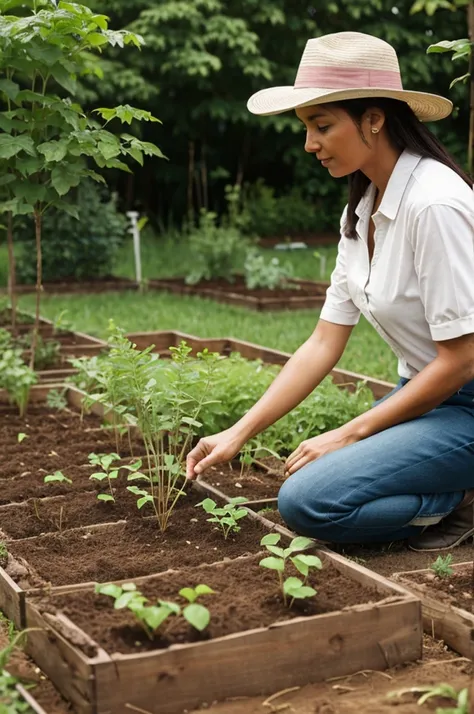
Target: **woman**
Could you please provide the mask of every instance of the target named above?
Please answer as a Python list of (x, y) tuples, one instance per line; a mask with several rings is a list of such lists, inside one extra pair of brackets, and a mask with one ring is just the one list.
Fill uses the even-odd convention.
[(308, 41), (294, 87), (279, 87), (260, 91), (249, 100), (249, 110), (257, 114), (276, 114), (293, 108), (306, 129), (306, 151), (314, 155), (334, 178), (349, 176), (349, 200), (342, 217), (337, 261), (319, 321), (311, 337), (298, 349), (257, 404), (229, 430), (202, 439), (188, 456), (187, 473), (191, 479), (210, 466), (233, 458), (245, 442), (291, 410), (315, 388), (337, 363), (362, 312), (398, 357), (400, 381), (394, 390), (367, 412), (339, 428), (303, 442), (286, 460), (287, 479), (279, 492), (279, 509), (287, 524), (298, 533), (332, 542), (380, 542), (406, 538), (414, 550), (440, 550), (452, 548), (474, 534), (474, 196), (471, 181), (421, 121), (442, 119), (453, 110), (449, 100), (434, 95), (403, 90), (396, 53), (389, 44), (366, 34), (345, 32)]

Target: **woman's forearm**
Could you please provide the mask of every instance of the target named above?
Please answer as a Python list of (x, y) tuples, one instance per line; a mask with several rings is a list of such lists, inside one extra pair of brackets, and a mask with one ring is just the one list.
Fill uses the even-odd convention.
[(332, 338), (324, 337), (316, 332), (294, 353), (262, 397), (231, 429), (243, 443), (265, 429), (289, 412), (308, 396), (332, 370), (339, 359), (347, 342), (352, 328), (346, 326), (332, 325), (328, 328), (326, 323), (326, 332), (332, 332)]

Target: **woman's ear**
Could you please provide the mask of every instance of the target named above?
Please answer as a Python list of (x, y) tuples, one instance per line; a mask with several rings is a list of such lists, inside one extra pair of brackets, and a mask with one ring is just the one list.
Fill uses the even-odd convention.
[(382, 129), (385, 123), (385, 113), (380, 109), (376, 107), (366, 109), (364, 117), (368, 131), (372, 133), (379, 133)]

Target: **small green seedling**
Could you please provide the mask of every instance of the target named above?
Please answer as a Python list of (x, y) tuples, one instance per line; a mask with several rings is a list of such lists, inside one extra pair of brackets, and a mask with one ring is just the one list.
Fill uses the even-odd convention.
[(388, 693), (387, 697), (399, 699), (407, 694), (422, 695), (417, 699), (417, 704), (421, 706), (430, 699), (436, 697), (453, 701), (455, 707), (445, 708), (436, 708), (437, 714), (469, 714), (468, 688), (464, 688), (459, 691), (450, 685), (445, 683), (435, 685), (423, 687), (415, 687), (405, 688), (394, 691)]
[(224, 538), (227, 539), (230, 532), (236, 533), (240, 531), (239, 521), (248, 515), (247, 509), (243, 508), (238, 508), (238, 504), (247, 503), (247, 499), (243, 497), (231, 498), (231, 502), (222, 507), (217, 506), (216, 502), (209, 498), (205, 499), (196, 505), (196, 507), (201, 506), (206, 513), (212, 516), (206, 520), (212, 523), (218, 523), (224, 534)]
[(65, 476), (63, 472), (58, 470), (51, 474), (44, 477), (44, 483), (61, 482), (72, 484), (72, 480), (66, 476)]
[(435, 573), (437, 577), (442, 578), (447, 578), (451, 576), (454, 572), (452, 568), (450, 567), (453, 561), (453, 557), (452, 554), (448, 554), (445, 556), (439, 556), (430, 567)]
[(209, 586), (202, 584), (198, 585), (194, 588), (186, 587), (179, 591), (179, 595), (189, 603), (183, 607), (173, 602), (158, 600), (156, 605), (149, 605), (149, 600), (136, 587), (135, 583), (127, 583), (120, 586), (114, 584), (96, 585), (95, 593), (109, 596), (115, 599), (114, 609), (120, 609), (127, 608), (131, 610), (140, 623), (149, 638), (153, 639), (154, 632), (161, 626), (170, 615), (181, 616), (194, 628), (201, 632), (207, 627), (210, 621), (210, 614), (208, 609), (196, 601), (199, 597), (215, 593)]
[(18, 443), (22, 443), (24, 439), (28, 438), (28, 435), (25, 433), (18, 433), (17, 436)]
[(53, 389), (48, 392), (46, 399), (47, 406), (52, 409), (59, 411), (66, 409), (68, 403), (64, 395), (64, 391), (62, 392)]
[[(259, 566), (277, 571), (285, 605), (288, 606), (288, 597), (292, 598), (288, 607), (291, 607), (295, 599), (303, 599), (314, 596), (317, 591), (305, 583), (312, 568), (322, 570), (322, 562), (317, 556), (304, 554), (298, 551), (303, 551), (315, 543), (311, 539), (299, 536), (293, 539), (285, 550), (277, 545), (282, 537), (278, 534), (272, 533), (263, 537), (260, 544), (265, 546), (272, 555), (261, 560)], [(289, 559), (297, 570), (304, 576), (303, 580), (296, 577), (289, 577), (284, 580), (284, 573), (287, 566)]]
[(130, 472), (129, 477), (141, 478), (146, 479), (147, 477), (138, 471), (142, 466), (142, 460), (138, 459), (135, 463), (127, 465), (113, 465), (115, 461), (120, 461), (120, 457), (118, 453), (101, 454), (91, 453), (88, 455), (89, 463), (94, 466), (98, 466), (103, 470), (92, 473), (90, 479), (101, 481), (107, 479), (110, 493), (102, 493), (98, 494), (97, 499), (101, 501), (111, 502), (115, 502), (115, 498), (113, 494), (112, 480), (117, 480), (119, 476), (120, 468)]

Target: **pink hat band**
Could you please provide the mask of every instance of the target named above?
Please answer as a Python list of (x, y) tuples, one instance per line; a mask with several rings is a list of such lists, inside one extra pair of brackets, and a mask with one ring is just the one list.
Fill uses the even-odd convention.
[(300, 66), (293, 88), (308, 88), (353, 89), (370, 87), (397, 90), (403, 90), (400, 73), (396, 71), (350, 67), (332, 67)]

